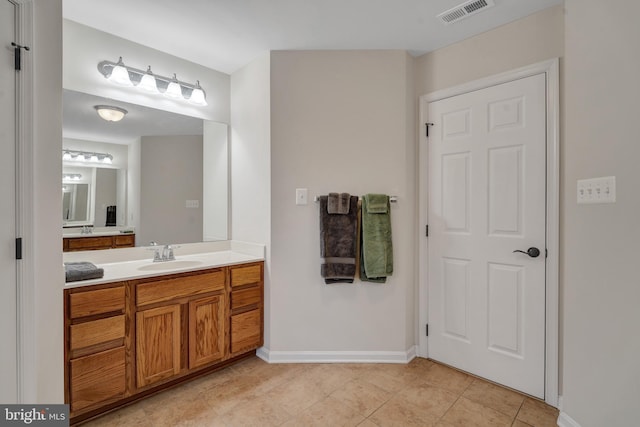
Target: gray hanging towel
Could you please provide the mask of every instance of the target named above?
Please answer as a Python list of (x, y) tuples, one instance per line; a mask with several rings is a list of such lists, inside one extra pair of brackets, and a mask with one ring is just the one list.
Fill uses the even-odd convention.
[(361, 211), (362, 218), (360, 276), (360, 280), (381, 283), (386, 282), (386, 277), (391, 276), (393, 272), (393, 254), (389, 196), (380, 194), (368, 194), (363, 197)]
[(319, 200), (321, 275), (325, 280), (325, 284), (340, 283), (353, 283), (356, 271), (358, 197), (342, 193), (338, 198), (338, 206), (340, 199), (349, 201), (348, 209), (341, 207), (335, 210), (343, 213), (328, 213), (328, 196), (320, 196)]

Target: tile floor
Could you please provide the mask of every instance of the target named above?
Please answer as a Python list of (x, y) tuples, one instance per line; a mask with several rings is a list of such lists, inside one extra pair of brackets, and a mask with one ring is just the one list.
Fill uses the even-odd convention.
[(388, 426), (434, 426), (443, 427), (458, 426), (467, 427), (476, 426), (555, 427), (559, 411), (541, 402), (428, 360), (417, 358), (407, 365), (383, 364), (268, 364), (254, 356), (225, 369), (149, 398), (85, 424), (90, 427), (107, 426), (225, 426), (358, 426), (365, 427)]

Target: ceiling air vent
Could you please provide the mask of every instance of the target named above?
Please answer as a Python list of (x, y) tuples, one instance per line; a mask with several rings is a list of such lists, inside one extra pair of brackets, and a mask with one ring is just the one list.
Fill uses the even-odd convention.
[(475, 14), (488, 8), (494, 6), (493, 0), (471, 0), (459, 5), (436, 16), (447, 25), (457, 22), (471, 15)]

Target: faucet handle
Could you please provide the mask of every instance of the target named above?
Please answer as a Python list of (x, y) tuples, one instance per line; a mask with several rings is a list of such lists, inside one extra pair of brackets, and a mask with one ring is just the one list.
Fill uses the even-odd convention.
[(176, 258), (173, 253), (173, 246), (169, 245), (165, 245), (163, 253), (165, 261), (174, 261)]

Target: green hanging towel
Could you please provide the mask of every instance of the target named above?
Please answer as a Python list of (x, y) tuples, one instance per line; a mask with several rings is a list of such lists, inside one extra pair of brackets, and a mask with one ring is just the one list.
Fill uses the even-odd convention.
[(361, 260), (360, 280), (379, 283), (386, 283), (386, 277), (391, 276), (393, 272), (393, 256), (392, 239), (389, 196), (380, 194), (368, 194), (363, 196), (362, 203)]

